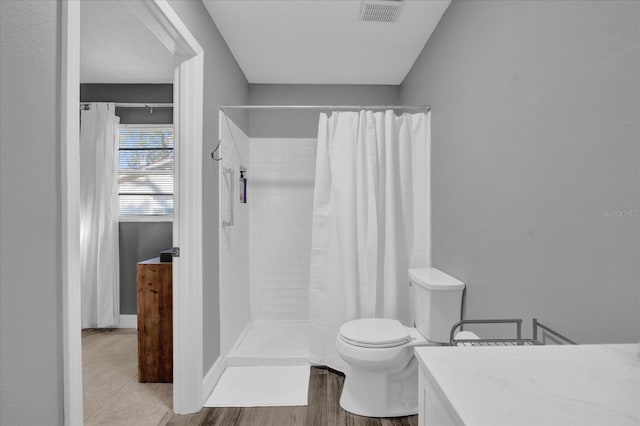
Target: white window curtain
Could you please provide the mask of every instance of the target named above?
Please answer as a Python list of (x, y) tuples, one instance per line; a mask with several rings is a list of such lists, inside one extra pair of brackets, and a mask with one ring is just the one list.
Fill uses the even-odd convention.
[(111, 103), (92, 103), (87, 110), (81, 111), (80, 148), (80, 168), (81, 209), (80, 213), (82, 328), (97, 327), (110, 327), (118, 324), (119, 314), (119, 258), (118, 219), (117, 144), (119, 118), (115, 114), (115, 105)]
[(365, 110), (358, 112), (336, 112), (320, 115), (317, 150), (309, 292), (310, 356), (312, 362), (344, 371), (345, 365), (334, 349), (339, 326), (348, 320), (371, 317), (398, 319), (406, 325), (412, 325), (409, 295), (408, 268), (430, 266), (430, 113), (396, 115), (393, 111), (375, 112)]

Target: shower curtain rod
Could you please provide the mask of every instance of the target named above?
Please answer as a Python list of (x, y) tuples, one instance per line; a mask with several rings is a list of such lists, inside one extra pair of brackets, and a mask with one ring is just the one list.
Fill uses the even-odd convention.
[(118, 107), (133, 108), (137, 107), (144, 108), (170, 108), (174, 106), (174, 104), (172, 103), (117, 103), (116, 101), (115, 106)]
[[(116, 102), (115, 105), (116, 107), (125, 108), (170, 108), (175, 105), (172, 103), (122, 103)], [(80, 102), (80, 106), (84, 106), (88, 105), (92, 102)]]
[(349, 106), (341, 105), (221, 105), (220, 110), (227, 109), (283, 109), (287, 110), (291, 109), (296, 110), (322, 110), (324, 109), (339, 110), (370, 109), (393, 109), (416, 110), (421, 110), (430, 111), (431, 107), (429, 105), (419, 106), (393, 105), (353, 105)]
[[(420, 110), (428, 112), (432, 109), (430, 105), (417, 106), (395, 105), (353, 105), (349, 106), (341, 105), (220, 105), (219, 110), (219, 122), (222, 122), (223, 110), (228, 109), (267, 109), (274, 110), (278, 109), (285, 110), (343, 110), (366, 109), (372, 110), (389, 109)], [(211, 153), (211, 157), (216, 161), (222, 160), (222, 158), (215, 155), (219, 148), (222, 142), (222, 126), (219, 126), (218, 143), (216, 147)]]

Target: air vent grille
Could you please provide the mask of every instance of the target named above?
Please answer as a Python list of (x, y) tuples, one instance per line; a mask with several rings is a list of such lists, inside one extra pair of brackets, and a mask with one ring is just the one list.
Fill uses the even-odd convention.
[(360, 16), (361, 21), (370, 22), (394, 22), (398, 15), (403, 2), (399, 0), (363, 0), (361, 7)]

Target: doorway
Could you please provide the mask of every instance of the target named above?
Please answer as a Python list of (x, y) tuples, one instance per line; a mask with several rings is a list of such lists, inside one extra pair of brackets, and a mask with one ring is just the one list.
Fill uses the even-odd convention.
[[(173, 407), (175, 413), (186, 413), (198, 411), (202, 405), (202, 258), (201, 254), (202, 240), (202, 112), (203, 50), (189, 31), (166, 1), (157, 0), (145, 2), (125, 0), (126, 5), (169, 51), (175, 59), (173, 82), (174, 88), (174, 117), (176, 145), (180, 147), (176, 152), (175, 180), (176, 190), (173, 233), (173, 244), (181, 248), (181, 257), (173, 259), (173, 314), (174, 378)], [(80, 317), (81, 299), (80, 295), (79, 198), (79, 124), (80, 2), (66, 0), (62, 2), (61, 113), (62, 266), (63, 297), (63, 360), (65, 424), (82, 424), (82, 383)]]

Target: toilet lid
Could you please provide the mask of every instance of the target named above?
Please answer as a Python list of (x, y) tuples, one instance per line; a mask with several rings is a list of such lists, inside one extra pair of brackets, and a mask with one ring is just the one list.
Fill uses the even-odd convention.
[(356, 346), (371, 347), (392, 347), (402, 345), (412, 340), (407, 329), (398, 320), (373, 318), (368, 318), (349, 321), (341, 326), (339, 332), (342, 339)]

